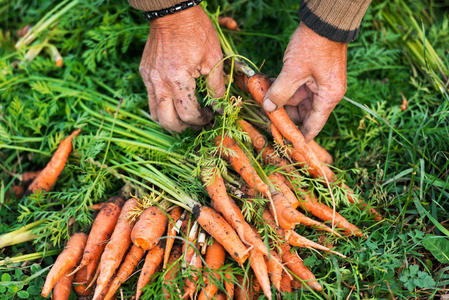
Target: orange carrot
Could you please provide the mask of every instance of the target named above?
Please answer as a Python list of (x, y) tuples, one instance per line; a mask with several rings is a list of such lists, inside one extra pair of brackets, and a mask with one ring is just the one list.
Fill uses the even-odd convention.
[(331, 250), (331, 249), (320, 244), (314, 242), (300, 235), (294, 231), (292, 230), (287, 230), (286, 232), (285, 230), (285, 235), (286, 239), (290, 245), (305, 248), (313, 248), (331, 253), (335, 254), (344, 258), (346, 258), (346, 256), (336, 251)]
[(233, 31), (239, 31), (239, 28), (237, 23), (235, 19), (231, 17), (219, 17), (218, 20), (218, 22), (220, 26)]
[(87, 275), (87, 265), (76, 272), (73, 284), (75, 292), (79, 297), (88, 296), (92, 293), (92, 287), (88, 286), (93, 278), (89, 278)]
[(101, 256), (100, 262), (98, 266), (98, 273), (97, 284), (93, 298), (94, 300), (103, 297), (111, 278), (119, 266), (122, 259), (131, 244), (131, 233), (134, 223), (128, 220), (129, 213), (137, 206), (137, 201), (134, 197), (126, 201), (121, 211), (115, 227), (110, 239), (104, 250), (103, 254)]
[(193, 212), (198, 222), (204, 230), (217, 240), (226, 250), (239, 264), (243, 264), (246, 260), (248, 256), (247, 250), (241, 241), (238, 236), (232, 228), (216, 211), (211, 208), (204, 206), (202, 207), (196, 206), (193, 208)]
[(67, 275), (71, 273), (73, 269), (72, 267), (72, 270), (69, 270), (68, 273), (62, 276), (55, 285), (53, 289), (52, 296), (52, 300), (65, 300), (69, 299), (73, 277), (73, 275)]
[(170, 286), (170, 288), (173, 284), (173, 280), (177, 277), (176, 276), (180, 269), (180, 264), (176, 262), (180, 257), (182, 254), (182, 250), (180, 245), (175, 243), (170, 254), (168, 271), (165, 275), (164, 278), (163, 289), (163, 293), (165, 298), (170, 298), (170, 294), (166, 287)]
[[(228, 299), (225, 294), (221, 293), (218, 293), (215, 297), (214, 299), (217, 300), (224, 300)], [(231, 299), (233, 298), (228, 298)]]
[(296, 290), (301, 289), (304, 287), (303, 285), (298, 279), (294, 278), (291, 282), (291, 285), (292, 289)]
[(285, 146), (284, 140), (281, 134), (274, 124), (272, 122), (270, 125), (270, 130), (272, 135), (275, 142), (281, 146)]
[(319, 160), (324, 163), (327, 164), (331, 165), (333, 163), (333, 159), (330, 153), (316, 142), (315, 140), (311, 140), (308, 144)]
[(97, 203), (93, 204), (88, 207), (91, 210), (97, 211), (102, 209), (101, 208), (106, 204), (103, 202), (99, 203)]
[(202, 266), (202, 262), (200, 257), (199, 256), (199, 250), (198, 250), (194, 248), (190, 247), (188, 252), (191, 252), (185, 256), (186, 261), (190, 264), (190, 268), (192, 269), (193, 273), (191, 277), (187, 277), (186, 280), (185, 289), (185, 293), (183, 297), (181, 298), (186, 299), (188, 296), (190, 299), (194, 299), (194, 295), (198, 278), (200, 274)]
[(101, 255), (117, 223), (124, 200), (122, 196), (112, 196), (102, 207), (92, 225), (84, 251), (83, 257), (79, 265), (74, 272), (76, 272), (86, 266), (86, 273), (87, 281), (92, 280)]
[(267, 248), (261, 239), (257, 235), (255, 231), (251, 227), (245, 220), (243, 214), (239, 208), (226, 192), (226, 188), (223, 179), (218, 170), (214, 169), (212, 171), (208, 170), (207, 174), (214, 174), (213, 178), (207, 182), (203, 175), (203, 180), (206, 184), (206, 188), (209, 195), (212, 199), (212, 204), (213, 208), (222, 214), (227, 222), (235, 229), (241, 240), (253, 246), (263, 254), (268, 256), (268, 252)]
[(50, 190), (56, 181), (58, 177), (64, 168), (66, 162), (69, 155), (72, 150), (72, 139), (78, 135), (81, 129), (77, 129), (70, 135), (63, 140), (59, 145), (57, 149), (53, 155), (50, 161), (46, 166), (34, 180), (28, 188), (28, 192), (32, 193), (36, 191), (41, 190), (50, 191)]
[(133, 229), (131, 234), (131, 238), (134, 244), (146, 250), (150, 249), (156, 245), (165, 231), (167, 223), (167, 217), (165, 213), (155, 205), (146, 209), (140, 216)]
[(267, 299), (271, 299), (272, 295), (270, 285), (270, 280), (268, 274), (268, 268), (266, 264), (263, 256), (261, 253), (254, 249), (251, 250), (250, 260), (250, 264), (257, 279), (262, 288), (263, 291)]
[(276, 288), (276, 289), (280, 290), (280, 287), (283, 270), (281, 265), (279, 265), (278, 261), (281, 261), (280, 260), (277, 253), (273, 251), (270, 254), (270, 256), (267, 260), (268, 270), (270, 277), (271, 281)]
[(115, 277), (111, 283), (105, 296), (104, 299), (107, 300), (111, 299), (122, 283), (126, 281), (131, 275), (144, 255), (145, 254), (145, 250), (137, 246), (133, 245), (127, 254)]
[(292, 280), (290, 276), (285, 272), (282, 273), (282, 278), (281, 278), (279, 291), (281, 292), (285, 292), (290, 293), (292, 292), (292, 285), (291, 287)]
[(158, 267), (162, 262), (164, 250), (162, 248), (160, 243), (154, 247), (147, 253), (143, 267), (137, 283), (137, 287), (135, 299), (137, 300), (141, 297), (143, 287), (148, 283), (151, 277), (155, 272)]
[(226, 271), (224, 274), (225, 279), (224, 283), (226, 294), (228, 299), (233, 299), (234, 297), (234, 282), (232, 276), (232, 272), (229, 266), (226, 270)]
[(264, 182), (262, 180), (259, 176), (246, 155), (241, 148), (237, 145), (236, 141), (225, 135), (221, 138), (217, 138), (216, 143), (217, 146), (223, 145), (224, 149), (222, 151), (223, 156), (227, 159), (232, 166), (236, 172), (240, 174), (247, 184), (269, 198), (270, 194), (268, 185)]
[(163, 267), (164, 266), (165, 267), (168, 262), (168, 260), (177, 232), (176, 223), (181, 216), (182, 211), (180, 207), (176, 206), (170, 211), (169, 216), (170, 216), (167, 228), (167, 236), (165, 244), (164, 259)]
[(206, 285), (202, 290), (198, 298), (199, 300), (203, 300), (212, 299), (217, 292), (218, 288), (215, 282), (220, 281), (220, 277), (217, 273), (213, 272), (223, 266), (225, 258), (225, 251), (223, 247), (217, 241), (213, 241), (213, 244), (208, 246), (205, 259), (206, 267), (211, 270), (208, 272), (204, 272), (205, 283)]
[(63, 276), (68, 273), (68, 271), (75, 267), (78, 262), (81, 258), (87, 238), (87, 235), (83, 233), (76, 233), (71, 236), (64, 250), (60, 253), (53, 266), (49, 272), (46, 278), (41, 294), (44, 297), (48, 297), (51, 291), (54, 286), (59, 280)]

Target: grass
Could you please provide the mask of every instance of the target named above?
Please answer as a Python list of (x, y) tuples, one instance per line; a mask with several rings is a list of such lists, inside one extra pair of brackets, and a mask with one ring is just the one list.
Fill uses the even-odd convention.
[[(71, 232), (89, 229), (93, 215), (87, 206), (102, 201), (119, 190), (126, 179), (135, 184), (136, 177), (122, 175), (112, 163), (119, 151), (142, 156), (151, 161), (169, 160), (173, 153), (189, 147), (196, 136), (193, 132), (170, 136), (148, 119), (146, 92), (138, 73), (138, 66), (148, 28), (139, 13), (129, 8), (125, 1), (78, 1), (75, 7), (41, 32), (32, 45), (47, 41), (58, 48), (64, 58), (64, 66), (59, 69), (44, 51), (31, 62), (13, 67), (15, 61), (22, 61), (28, 48), (14, 51), (15, 32), (24, 25), (38, 23), (54, 5), (55, 1), (1, 1), (0, 28), (0, 195), (0, 233), (9, 232), (37, 220), (45, 220), (46, 231), (35, 241), (0, 249), (0, 260), (36, 253), (33, 261), (0, 263), (0, 292), (10, 297), (38, 299), (46, 270), (56, 257), (46, 254), (62, 247)], [(367, 231), (367, 239), (328, 240), (335, 243), (336, 250), (348, 256), (345, 260), (303, 249), (298, 252), (324, 286), (324, 293), (297, 292), (284, 298), (323, 299), (431, 298), (447, 293), (449, 253), (448, 229), (449, 161), (449, 101), (447, 89), (447, 73), (449, 54), (448, 7), (441, 2), (422, 0), (405, 7), (403, 1), (373, 2), (364, 20), (359, 38), (348, 49), (348, 91), (345, 98), (333, 112), (318, 141), (333, 154), (336, 166), (350, 187), (354, 186), (363, 198), (380, 209), (385, 216), (384, 222), (376, 223), (355, 207), (339, 205), (339, 212)], [(274, 77), (281, 69), (282, 54), (297, 23), (298, 1), (208, 1), (208, 9), (213, 12), (220, 3), (222, 14), (235, 16), (243, 30), (230, 35), (240, 54), (249, 58), (266, 73)], [(83, 127), (83, 133), (75, 145), (75, 151), (53, 192), (15, 201), (5, 195), (17, 174), (41, 168), (61, 139), (75, 127)], [(205, 196), (198, 184), (188, 185), (190, 179), (180, 177), (177, 181), (190, 192)], [(160, 275), (147, 288), (145, 295), (148, 299), (161, 292)], [(135, 274), (122, 290), (127, 298), (132, 295), (137, 277)], [(299, 227), (297, 231), (316, 241), (321, 234)], [(248, 207), (248, 218), (257, 218), (257, 207)], [(401, 111), (402, 94), (408, 101), (408, 109)], [(173, 178), (174, 171), (160, 167)], [(119, 114), (113, 116), (122, 98)], [(324, 191), (321, 200), (330, 201)]]

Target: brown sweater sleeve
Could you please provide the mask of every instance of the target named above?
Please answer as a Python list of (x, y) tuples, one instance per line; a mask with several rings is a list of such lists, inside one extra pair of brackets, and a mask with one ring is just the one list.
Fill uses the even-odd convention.
[(300, 7), (299, 14), (301, 21), (320, 35), (328, 38), (334, 41), (347, 43), (354, 40), (357, 35), (361, 21), (371, 1), (372, 0), (303, 0)]
[(139, 10), (148, 11), (152, 11), (159, 10), (174, 6), (182, 2), (187, 1), (185, 0), (128, 0), (129, 4), (133, 7)]

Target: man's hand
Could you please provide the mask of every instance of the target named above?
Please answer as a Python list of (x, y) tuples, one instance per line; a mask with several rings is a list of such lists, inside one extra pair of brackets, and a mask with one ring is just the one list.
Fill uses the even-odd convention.
[(263, 108), (270, 112), (284, 105), (287, 112), (293, 121), (297, 123), (302, 122), (301, 130), (308, 142), (314, 138), (324, 126), (331, 112), (343, 97), (346, 91), (346, 76), (347, 44), (332, 41), (319, 35), (302, 23), (301, 23), (292, 36), (284, 56), (284, 64), (281, 72), (267, 93), (263, 103)]
[(209, 75), (207, 79), (208, 85), (216, 97), (222, 96), (225, 90), (222, 64), (215, 66), (223, 58), (218, 37), (210, 20), (204, 11), (199, 5), (177, 13), (159, 18), (150, 23), (150, 34), (145, 47), (139, 70), (147, 89), (151, 116), (165, 128), (179, 133), (188, 127), (197, 127), (207, 124), (213, 117), (212, 111), (208, 108), (201, 108), (195, 96), (195, 78), (201, 75)]

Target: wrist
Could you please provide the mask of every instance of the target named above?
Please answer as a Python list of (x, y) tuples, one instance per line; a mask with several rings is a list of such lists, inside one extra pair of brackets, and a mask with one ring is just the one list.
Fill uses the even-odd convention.
[(192, 7), (179, 11), (175, 13), (166, 15), (155, 19), (149, 22), (151, 28), (176, 28), (188, 26), (197, 23), (199, 18), (202, 18), (205, 14), (205, 13), (201, 6), (197, 5)]

